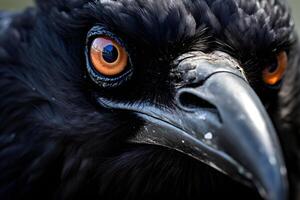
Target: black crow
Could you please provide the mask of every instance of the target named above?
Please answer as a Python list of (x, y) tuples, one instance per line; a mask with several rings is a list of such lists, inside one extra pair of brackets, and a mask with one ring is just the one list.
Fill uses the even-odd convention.
[(63, 200), (102, 199), (252, 199), (280, 200), (297, 199), (300, 176), (300, 109), (300, 88), (299, 47), (289, 9), (285, 0), (36, 0), (36, 7), (18, 13), (0, 12), (0, 200), (23, 199)]

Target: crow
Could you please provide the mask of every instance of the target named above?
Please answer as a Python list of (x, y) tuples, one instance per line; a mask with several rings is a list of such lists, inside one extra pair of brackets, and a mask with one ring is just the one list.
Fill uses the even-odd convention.
[(45, 200), (120, 199), (252, 199), (279, 200), (296, 199), (300, 190), (300, 90), (299, 45), (289, 7), (285, 0), (77, 0), (36, 0), (36, 6), (20, 12), (0, 12), (0, 200), (41, 199)]

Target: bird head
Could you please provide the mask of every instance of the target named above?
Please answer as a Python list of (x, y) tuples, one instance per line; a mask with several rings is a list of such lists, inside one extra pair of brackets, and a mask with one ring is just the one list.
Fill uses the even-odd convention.
[[(12, 41), (11, 65), (22, 65), (3, 69), (2, 74), (8, 74), (0, 82), (0, 87), (14, 86), (1, 94), (0, 108), (4, 110), (0, 118), (4, 120), (0, 130), (6, 133), (15, 130), (19, 143), (26, 146), (15, 151), (27, 149), (23, 155), (29, 154), (25, 180), (38, 180), (42, 175), (35, 172), (47, 169), (55, 161), (59, 163), (62, 169), (58, 174), (70, 187), (65, 188), (65, 194), (78, 188), (88, 174), (103, 181), (102, 185), (111, 181), (108, 174), (119, 174), (120, 183), (127, 183), (121, 178), (131, 175), (127, 182), (136, 188), (143, 169), (149, 173), (158, 170), (162, 179), (170, 178), (165, 168), (179, 172), (188, 169), (184, 162), (176, 161), (186, 156), (193, 165), (204, 164), (243, 184), (254, 187), (263, 198), (270, 200), (285, 200), (288, 196), (288, 173), (298, 174), (293, 167), (297, 161), (289, 159), (295, 157), (298, 148), (294, 140), (297, 136), (298, 102), (292, 100), (299, 97), (298, 78), (298, 49), (292, 20), (285, 1), (273, 0), (192, 0), (176, 1), (108, 0), (90, 1), (86, 0), (64, 1), (37, 1), (37, 8), (29, 11), (33, 24), (26, 33), (20, 32), (22, 38)], [(180, 152), (177, 154), (165, 154), (165, 152)], [(290, 177), (291, 188), (295, 187)], [(158, 179), (154, 184), (160, 184)]]

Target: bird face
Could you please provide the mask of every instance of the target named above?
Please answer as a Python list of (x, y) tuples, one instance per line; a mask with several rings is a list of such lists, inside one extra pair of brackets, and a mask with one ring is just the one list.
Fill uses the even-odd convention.
[[(62, 145), (60, 138), (64, 138), (63, 152), (80, 152), (80, 159), (88, 163), (98, 157), (122, 157), (124, 149), (140, 146), (148, 147), (157, 146), (167, 151), (173, 150), (213, 168), (244, 184), (254, 186), (263, 198), (271, 200), (282, 200), (288, 197), (287, 171), (280, 141), (280, 124), (273, 123), (278, 119), (280, 92), (283, 87), (288, 87), (285, 82), (291, 63), (296, 62), (289, 57), (295, 51), (293, 26), (285, 2), (264, 0), (250, 1), (236, 0), (210, 1), (206, 0), (164, 1), (132, 1), (128, 0), (112, 1), (78, 1), (60, 3), (55, 1), (44, 2), (38, 1), (38, 16), (51, 7), (51, 11), (36, 21), (36, 27), (28, 49), (22, 53), (28, 56), (25, 63), (31, 63), (31, 69), (36, 69), (31, 78), (31, 83), (45, 99), (30, 116), (43, 127), (47, 127), (50, 135), (56, 145)], [(99, 167), (108, 161), (100, 159), (89, 171)], [(42, 77), (46, 77), (49, 82), (45, 83)], [(47, 42), (46, 38), (51, 38), (52, 42)]]
[[(284, 199), (287, 195), (286, 170), (276, 132), (263, 104), (268, 105), (267, 100), (261, 101), (255, 91), (263, 88), (268, 92), (279, 88), (288, 63), (286, 48), (280, 46), (283, 38), (278, 31), (284, 27), (277, 27), (261, 17), (267, 14), (267, 9), (276, 12), (271, 5), (264, 7), (264, 0), (250, 10), (245, 2), (226, 1), (224, 6), (217, 2), (204, 4), (204, 1), (177, 3), (159, 5), (151, 1), (142, 6), (137, 3), (123, 1), (119, 3), (104, 3), (111, 11), (120, 9), (128, 14), (128, 20), (114, 18), (114, 26), (121, 26), (121, 33), (115, 33), (110, 25), (96, 25), (88, 33), (85, 53), (88, 74), (94, 83), (105, 92), (96, 93), (95, 98), (101, 107), (114, 111), (123, 110), (135, 115), (142, 121), (141, 125), (131, 124), (137, 127), (137, 131), (129, 137), (128, 142), (161, 146), (176, 150), (203, 162), (216, 169), (241, 181), (254, 184), (266, 199)], [(248, 76), (245, 60), (252, 60), (248, 67), (256, 70), (255, 78)], [(198, 6), (199, 10), (210, 9), (206, 12), (215, 16), (203, 16), (194, 10)], [(103, 63), (110, 64), (107, 70), (102, 70)], [(245, 34), (237, 36), (233, 34), (234, 30)], [(236, 52), (242, 46), (244, 52)], [(227, 15), (219, 16), (218, 11)], [(124, 58), (127, 62), (118, 62)], [(257, 13), (254, 18), (251, 12)], [(210, 24), (215, 20), (218, 24)], [(154, 15), (159, 10), (159, 16)], [(263, 56), (265, 61), (259, 61)], [(291, 23), (288, 19), (284, 23)], [(96, 60), (103, 60), (100, 64)], [(131, 44), (137, 49), (132, 49)], [(258, 40), (258, 44), (253, 43)]]

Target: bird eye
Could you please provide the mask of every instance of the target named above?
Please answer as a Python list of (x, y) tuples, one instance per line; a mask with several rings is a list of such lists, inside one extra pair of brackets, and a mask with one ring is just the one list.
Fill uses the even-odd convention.
[(104, 27), (97, 25), (92, 27), (87, 34), (85, 50), (85, 54), (86, 62), (87, 72), (92, 81), (102, 88), (115, 88), (120, 86), (130, 80), (133, 74), (134, 70), (130, 56), (128, 52), (129, 48), (126, 48), (126, 44), (116, 35), (108, 30)]
[(286, 52), (284, 51), (283, 51), (278, 54), (277, 55), (274, 63), (266, 67), (263, 72), (263, 79), (266, 84), (270, 85), (274, 85), (280, 82), (282, 79), (286, 70), (288, 63), (288, 57)]
[(105, 76), (116, 76), (122, 73), (126, 68), (128, 61), (128, 57), (127, 53), (124, 48), (111, 38), (103, 36), (102, 37), (98, 37), (93, 40), (91, 44), (89, 54), (91, 62), (96, 71)]

